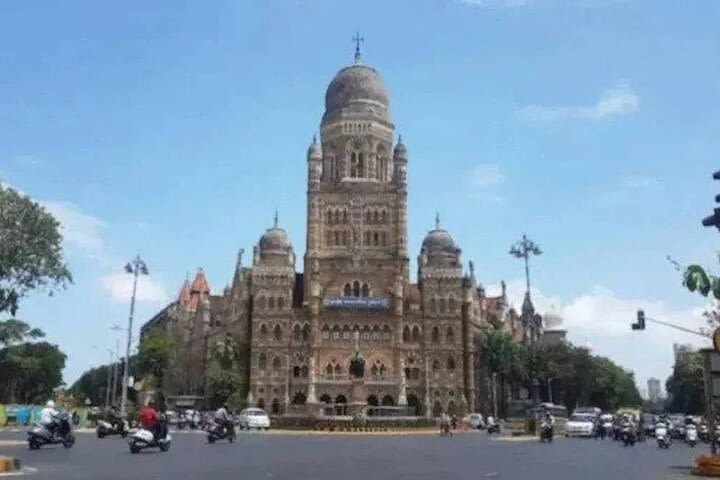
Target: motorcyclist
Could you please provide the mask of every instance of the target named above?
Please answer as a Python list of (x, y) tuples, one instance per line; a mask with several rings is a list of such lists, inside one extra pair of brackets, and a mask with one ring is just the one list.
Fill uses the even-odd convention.
[(159, 415), (155, 407), (154, 402), (150, 401), (142, 408), (139, 415), (139, 419), (141, 424), (143, 428), (153, 433), (153, 435), (156, 440), (159, 439), (158, 425)]
[(555, 418), (554, 417), (550, 411), (546, 411), (542, 420), (542, 423), (548, 428), (549, 428), (551, 438), (553, 437), (554, 433)]
[(453, 430), (457, 429), (458, 419), (456, 415), (454, 414), (450, 417), (451, 427)]
[(59, 413), (56, 409), (55, 404), (53, 400), (48, 400), (45, 405), (45, 407), (41, 410), (40, 419), (40, 425), (47, 429), (53, 438), (55, 437), (58, 430), (56, 418)]
[(440, 424), (441, 434), (447, 431), (449, 431), (450, 423), (450, 418), (447, 413), (443, 411), (441, 414), (440, 420)]
[(117, 431), (121, 431), (123, 427), (122, 419), (115, 405), (110, 405), (106, 412), (106, 417), (107, 421), (111, 424), (112, 428)]
[(226, 434), (231, 431), (234, 427), (232, 420), (230, 417), (227, 403), (225, 403), (214, 413), (214, 420), (217, 424), (221, 426), (223, 430), (223, 434)]

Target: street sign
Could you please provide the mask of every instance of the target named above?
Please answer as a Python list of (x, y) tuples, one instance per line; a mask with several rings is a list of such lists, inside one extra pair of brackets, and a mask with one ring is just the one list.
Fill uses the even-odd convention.
[(716, 352), (720, 352), (720, 327), (719, 327), (717, 328), (716, 328), (713, 334), (713, 345)]

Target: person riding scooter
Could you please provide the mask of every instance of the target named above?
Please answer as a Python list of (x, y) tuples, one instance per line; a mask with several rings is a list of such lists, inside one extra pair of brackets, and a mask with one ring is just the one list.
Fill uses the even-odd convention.
[(45, 407), (41, 411), (39, 424), (46, 428), (53, 438), (55, 438), (58, 430), (58, 425), (56, 419), (59, 413), (55, 408), (55, 404), (53, 400), (47, 400)]
[(163, 432), (158, 432), (159, 419), (159, 415), (155, 407), (154, 402), (151, 401), (141, 409), (139, 416), (140, 421), (143, 428), (151, 432), (155, 439), (161, 438)]
[(224, 436), (226, 435), (234, 428), (234, 424), (230, 417), (228, 408), (227, 404), (223, 404), (214, 414), (214, 420), (218, 425), (222, 427)]

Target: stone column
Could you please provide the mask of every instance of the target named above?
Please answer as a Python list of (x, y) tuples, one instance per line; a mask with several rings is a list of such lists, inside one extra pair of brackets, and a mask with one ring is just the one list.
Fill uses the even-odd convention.
[(400, 386), (398, 398), (398, 406), (407, 406), (407, 399), (405, 367), (405, 361), (403, 357), (400, 362)]
[(309, 360), (308, 386), (308, 392), (306, 400), (306, 404), (317, 404), (318, 402), (316, 396), (315, 381), (316, 383), (315, 365), (315, 361), (314, 356), (315, 355), (311, 354)]

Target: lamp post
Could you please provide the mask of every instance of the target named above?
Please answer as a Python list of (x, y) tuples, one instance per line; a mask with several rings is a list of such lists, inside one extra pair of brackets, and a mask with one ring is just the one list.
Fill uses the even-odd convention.
[(520, 259), (524, 259), (526, 279), (526, 290), (529, 294), (530, 290), (529, 265), (529, 257), (532, 255), (540, 255), (542, 252), (538, 245), (531, 240), (523, 233), (522, 239), (513, 244), (509, 250), (509, 254), (514, 257)]
[(132, 333), (132, 328), (137, 288), (138, 279), (140, 275), (148, 275), (148, 270), (146, 265), (142, 259), (137, 255), (134, 259), (127, 263), (124, 268), (126, 273), (133, 275), (133, 284), (130, 308), (128, 323), (127, 334), (126, 353), (124, 363), (121, 402), (121, 414), (124, 418), (126, 414), (126, 409), (129, 371), (129, 358), (131, 349)]

